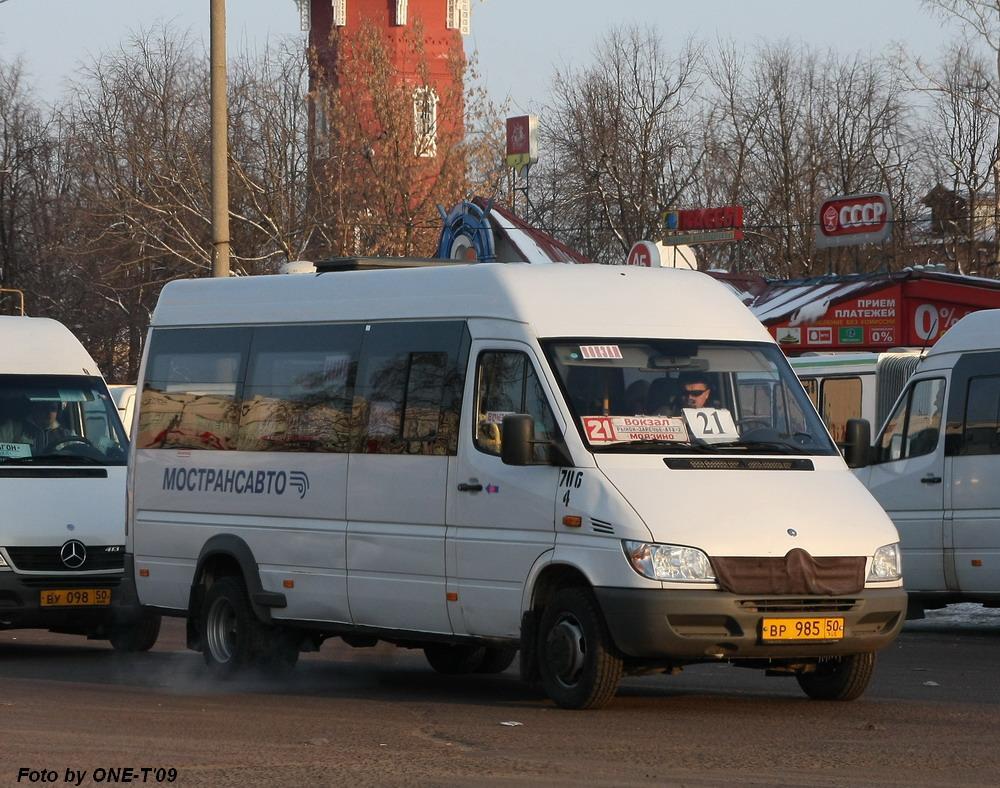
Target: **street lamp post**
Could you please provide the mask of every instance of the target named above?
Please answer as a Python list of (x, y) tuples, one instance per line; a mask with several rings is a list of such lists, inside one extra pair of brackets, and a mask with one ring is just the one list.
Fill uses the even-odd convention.
[(230, 272), (230, 251), (228, 193), (227, 87), (226, 60), (225, 0), (211, 0), (210, 45), (211, 156), (212, 166), (212, 277), (228, 277)]

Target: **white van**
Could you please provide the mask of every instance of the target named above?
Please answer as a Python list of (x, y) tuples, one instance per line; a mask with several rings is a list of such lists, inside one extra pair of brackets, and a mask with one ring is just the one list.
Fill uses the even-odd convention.
[(98, 368), (79, 341), (60, 323), (44, 318), (0, 317), (0, 499), (4, 513), (0, 523), (0, 629), (35, 628), (108, 639), (120, 650), (145, 650), (152, 646), (158, 633), (159, 616), (141, 615), (136, 596), (131, 562), (125, 551), (127, 439)]
[(847, 424), (852, 419), (865, 419), (876, 428), (882, 424), (920, 359), (921, 351), (914, 349), (902, 349), (897, 351), (845, 353), (812, 353), (790, 359), (791, 365), (838, 446), (846, 441)]
[(126, 434), (129, 435), (131, 430), (133, 420), (136, 389), (136, 386), (125, 384), (112, 384), (107, 387), (115, 405)]
[(895, 522), (901, 537), (912, 614), (920, 615), (923, 608), (937, 608), (953, 602), (974, 601), (1000, 607), (1000, 310), (984, 310), (965, 316), (929, 349), (907, 384), (875, 442), (873, 464), (856, 472)]
[(140, 400), (130, 466), (130, 537), (141, 603), (188, 618), (189, 643), (219, 675), (256, 663), (287, 667), (302, 649), (335, 635), (358, 647), (382, 640), (423, 649), (434, 669), (447, 673), (503, 671), (521, 651), (521, 672), (565, 708), (597, 707), (612, 698), (622, 672), (673, 671), (692, 663), (725, 661), (796, 677), (812, 698), (851, 699), (863, 693), (873, 669), (875, 651), (891, 641), (902, 625), (906, 605), (893, 524), (847, 468), (774, 340), (728, 289), (700, 272), (598, 266), (480, 264), (400, 270), (329, 272), (308, 276), (179, 281), (165, 286), (154, 314), (142, 364)]

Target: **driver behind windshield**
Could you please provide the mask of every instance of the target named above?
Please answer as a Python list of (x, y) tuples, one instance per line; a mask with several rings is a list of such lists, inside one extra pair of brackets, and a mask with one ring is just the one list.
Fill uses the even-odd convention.
[(63, 426), (59, 420), (61, 402), (54, 400), (32, 402), (31, 415), (31, 421), (37, 435), (35, 442), (35, 454), (37, 455), (48, 451), (69, 438), (76, 437), (74, 433)]

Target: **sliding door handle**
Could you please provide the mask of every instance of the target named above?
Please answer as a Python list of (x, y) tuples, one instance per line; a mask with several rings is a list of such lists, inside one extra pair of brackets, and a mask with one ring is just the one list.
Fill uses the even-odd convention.
[(459, 483), (457, 486), (458, 491), (465, 492), (481, 492), (483, 489), (483, 485), (479, 483)]
[(928, 475), (919, 480), (924, 484), (938, 484), (942, 482), (942, 478), (940, 476), (932, 475)]

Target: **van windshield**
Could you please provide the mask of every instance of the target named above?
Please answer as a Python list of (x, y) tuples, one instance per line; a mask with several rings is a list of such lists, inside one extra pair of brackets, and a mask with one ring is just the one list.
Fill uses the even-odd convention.
[(796, 454), (829, 455), (837, 453), (819, 417), (778, 347), (764, 343), (739, 343), (688, 340), (579, 338), (542, 341), (544, 348), (580, 432), (593, 452), (678, 452)]
[(69, 465), (77, 464), (126, 465), (127, 442), (114, 405), (100, 377), (73, 376), (0, 375), (0, 464), (46, 464)]

